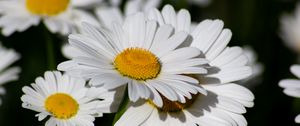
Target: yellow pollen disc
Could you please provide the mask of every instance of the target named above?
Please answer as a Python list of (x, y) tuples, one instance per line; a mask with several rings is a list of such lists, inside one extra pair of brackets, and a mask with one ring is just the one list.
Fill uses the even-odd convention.
[(76, 115), (78, 111), (79, 107), (79, 106), (75, 99), (74, 99), (70, 96), (68, 94), (60, 93), (56, 93), (58, 94), (54, 94), (48, 97), (45, 102), (45, 107), (48, 112), (52, 114), (53, 114), (54, 117), (60, 119), (68, 119)]
[(136, 80), (144, 80), (156, 78), (160, 71), (161, 67), (161, 65), (157, 57), (149, 51), (146, 50), (141, 48), (128, 48), (121, 53), (117, 55), (114, 61), (114, 65), (117, 70), (124, 76), (126, 76)]
[(163, 102), (163, 106), (161, 107), (156, 106), (151, 100), (148, 100), (148, 104), (149, 103), (154, 106), (158, 109), (163, 112), (179, 112), (186, 108), (187, 108), (194, 103), (195, 99), (197, 98), (199, 94), (192, 94), (191, 93), (192, 97), (191, 99), (185, 98), (186, 99), (186, 103), (181, 103), (177, 101), (171, 101), (167, 99), (167, 98), (162, 95), (161, 95)]
[(57, 15), (66, 10), (70, 2), (70, 0), (26, 0), (26, 6), (29, 11), (33, 14), (47, 16), (52, 16)]

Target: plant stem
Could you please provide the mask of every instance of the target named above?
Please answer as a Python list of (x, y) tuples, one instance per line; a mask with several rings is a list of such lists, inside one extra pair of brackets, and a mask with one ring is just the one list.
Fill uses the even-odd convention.
[(126, 87), (124, 94), (123, 99), (117, 113), (116, 113), (114, 118), (113, 121), (113, 125), (117, 122), (124, 113), (126, 110), (126, 108), (129, 102), (128, 91), (128, 87)]
[(43, 25), (43, 31), (45, 40), (45, 44), (47, 53), (47, 69), (50, 70), (56, 70), (56, 64), (55, 57), (54, 44), (50, 33), (45, 25)]

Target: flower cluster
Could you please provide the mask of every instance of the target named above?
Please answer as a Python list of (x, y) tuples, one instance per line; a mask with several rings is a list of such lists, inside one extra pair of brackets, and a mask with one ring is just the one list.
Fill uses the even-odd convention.
[[(247, 122), (243, 115), (247, 108), (254, 106), (254, 96), (251, 91), (237, 83), (249, 77), (253, 77), (252, 71), (256, 68), (252, 56), (246, 55), (243, 48), (236, 46), (228, 47), (232, 34), (231, 30), (224, 27), (224, 21), (217, 19), (207, 19), (200, 22), (192, 22), (190, 12), (185, 9), (176, 11), (172, 5), (165, 5), (161, 10), (157, 9), (163, 1), (157, 0), (129, 0), (125, 4), (123, 13), (120, 8), (122, 1), (116, 0), (105, 1), (96, 0), (3, 0), (0, 3), (0, 24), (3, 36), (9, 36), (16, 32), (26, 31), (29, 27), (41, 24), (52, 33), (58, 33), (63, 36), (68, 35), (68, 43), (62, 47), (62, 52), (69, 60), (56, 65), (58, 70), (46, 71), (42, 77), (38, 77), (30, 86), (24, 86), (21, 90), (25, 93), (21, 98), (23, 103), (21, 107), (38, 112), (37, 116), (39, 121), (46, 119), (45, 126), (93, 126), (96, 117), (102, 117), (104, 113), (116, 113), (113, 125), (118, 126), (140, 126), (178, 125), (187, 126), (194, 125), (217, 126), (221, 125), (236, 126), (246, 126)], [(4, 49), (0, 48), (1, 57), (5, 62), (0, 64), (0, 71), (4, 70), (0, 75), (0, 84), (17, 78), (18, 68), (4, 69), (20, 57), (13, 51)], [(208, 5), (209, 0), (203, 0), (203, 5)]]

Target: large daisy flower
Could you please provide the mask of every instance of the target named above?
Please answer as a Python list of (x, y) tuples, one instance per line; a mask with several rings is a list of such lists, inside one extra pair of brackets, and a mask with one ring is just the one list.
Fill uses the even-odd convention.
[(22, 89), (25, 94), (20, 98), (23, 102), (22, 107), (38, 112), (37, 116), (39, 121), (43, 120), (48, 116), (50, 117), (45, 125), (48, 126), (94, 126), (93, 122), (95, 118), (100, 116), (104, 113), (114, 112), (119, 106), (113, 106), (114, 92), (109, 92), (105, 89), (101, 88), (88, 88), (84, 85), (86, 84), (85, 80), (78, 78), (74, 78), (69, 76), (65, 74), (63, 76), (59, 71), (49, 72), (45, 72), (44, 78), (39, 77), (34, 81), (36, 82), (30, 85), (33, 87), (26, 86)]
[(116, 123), (115, 126), (198, 126), (196, 125), (205, 126), (246, 126), (247, 122), (245, 118), (240, 114), (247, 112), (243, 105), (250, 106), (254, 103), (252, 101), (254, 97), (250, 91), (239, 85), (233, 84), (226, 84), (222, 85), (217, 85), (213, 87), (206, 85), (203, 86), (208, 92), (207, 96), (199, 94), (195, 95), (192, 95), (192, 99), (187, 99), (186, 103), (173, 102), (164, 98), (163, 99), (164, 104), (161, 108), (152, 104), (151, 100), (145, 101), (139, 101), (136, 103), (131, 103), (131, 104), (126, 111)]
[(178, 48), (187, 38), (187, 33), (183, 31), (181, 32), (174, 32), (173, 26), (167, 25), (158, 26), (156, 21), (146, 20), (143, 13), (137, 13), (126, 18), (123, 25), (115, 22), (112, 29), (97, 28), (86, 23), (83, 24), (86, 33), (82, 34), (73, 34), (69, 36), (69, 43), (80, 50), (86, 55), (73, 58), (72, 60), (61, 63), (58, 67), (59, 70), (65, 71), (74, 76), (80, 76), (89, 79), (91, 84), (95, 86), (102, 86), (108, 89), (113, 89), (128, 84), (128, 94), (131, 101), (137, 101), (139, 98), (150, 99), (158, 106), (162, 106), (163, 103), (162, 96), (172, 101), (186, 102), (185, 97), (190, 98), (193, 96), (189, 93), (196, 94), (207, 94), (199, 84), (197, 80), (185, 74), (204, 74), (208, 72), (202, 66), (208, 62), (202, 58), (197, 58), (201, 53), (198, 49), (191, 47)]
[(66, 35), (70, 33), (78, 30), (76, 26), (83, 21), (89, 22), (97, 25), (97, 20), (91, 15), (78, 7), (86, 6), (102, 1), (92, 0), (42, 0), (44, 1), (38, 0), (0, 0), (0, 26), (2, 30), (3, 35), (8, 36), (17, 31), (21, 32), (26, 30), (31, 26), (38, 25), (40, 22), (42, 20), (48, 29), (53, 33), (59, 33), (63, 35)]
[(281, 37), (284, 41), (287, 46), (296, 52), (300, 53), (300, 3), (298, 4), (297, 5), (295, 11), (293, 15), (285, 14), (281, 17), (281, 28), (280, 35)]
[[(163, 9), (161, 13), (156, 9), (149, 12), (149, 18), (158, 21), (160, 25), (164, 25), (168, 24), (174, 26), (177, 31), (185, 31), (190, 33), (190, 38), (185, 41), (184, 45), (189, 45), (197, 48), (203, 52), (202, 57), (206, 58), (209, 62), (210, 68), (207, 75), (194, 74), (193, 77), (200, 81), (200, 85), (208, 92), (207, 96), (196, 94), (192, 95), (191, 99), (187, 100), (184, 104), (168, 100), (163, 98), (164, 105), (163, 107), (150, 105), (152, 101), (148, 99), (147, 103), (139, 105), (133, 104), (125, 113), (118, 122), (117, 125), (161, 125), (159, 124), (170, 125), (178, 124), (187, 125), (213, 125), (211, 126), (220, 125), (247, 125), (247, 122), (242, 115), (242, 114), (246, 112), (245, 107), (252, 107), (254, 98), (253, 94), (247, 89), (231, 82), (234, 82), (245, 78), (251, 75), (251, 67), (247, 66), (248, 61), (241, 48), (239, 47), (226, 47), (231, 37), (231, 31), (227, 29), (223, 29), (223, 22), (219, 20), (206, 20), (202, 22), (192, 31), (189, 12), (181, 9), (177, 15), (172, 6), (167, 5)], [(138, 111), (141, 109), (146, 110), (144, 111)], [(149, 108), (141, 108), (145, 106)], [(131, 119), (136, 118), (135, 121)]]
[[(18, 79), (18, 75), (20, 72), (21, 71), (19, 67), (6, 68), (8, 67), (13, 63), (20, 58), (19, 54), (17, 53), (13, 50), (4, 48), (1, 44), (0, 46), (0, 62), (1, 60), (0, 67), (0, 95), (1, 95), (5, 94), (5, 90), (2, 85), (8, 82), (13, 81)], [(2, 102), (0, 98), (0, 106)]]
[[(279, 82), (279, 86), (285, 89), (283, 91), (286, 95), (298, 98), (300, 98), (300, 79), (299, 81), (300, 75), (300, 65), (293, 65), (290, 67), (290, 71), (299, 79), (284, 79)], [(295, 119), (296, 124), (297, 123), (300, 123), (300, 113)]]

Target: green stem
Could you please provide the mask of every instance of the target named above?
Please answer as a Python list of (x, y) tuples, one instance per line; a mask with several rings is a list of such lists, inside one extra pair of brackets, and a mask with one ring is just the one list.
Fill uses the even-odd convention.
[(129, 102), (128, 91), (128, 87), (126, 87), (124, 94), (123, 99), (117, 113), (116, 113), (113, 121), (113, 125), (117, 122), (124, 113), (126, 110), (127, 106)]
[(43, 25), (43, 30), (45, 41), (46, 48), (47, 54), (47, 62), (48, 70), (56, 70), (55, 54), (54, 50), (54, 46), (52, 38), (50, 33), (46, 27), (47, 26)]

